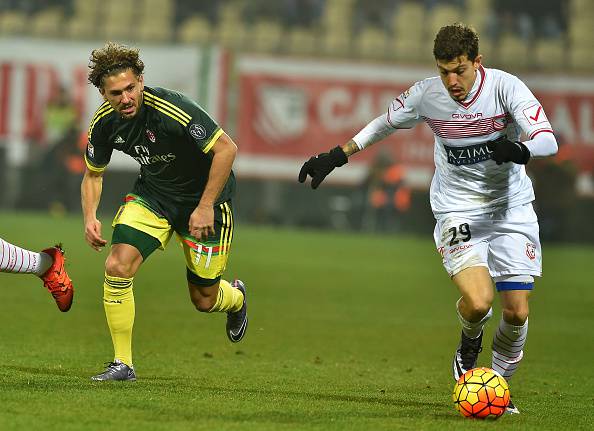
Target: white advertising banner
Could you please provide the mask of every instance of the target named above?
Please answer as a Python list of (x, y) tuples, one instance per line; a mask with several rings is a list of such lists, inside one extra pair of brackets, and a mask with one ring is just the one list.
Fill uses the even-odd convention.
[[(97, 89), (86, 81), (90, 54), (92, 50), (103, 46), (103, 42), (75, 42), (32, 39), (0, 39), (0, 141), (8, 150), (8, 162), (14, 165), (22, 165), (29, 156), (28, 151), (36, 151), (35, 143), (43, 146), (45, 132), (43, 126), (44, 110), (51, 98), (63, 87), (76, 109), (82, 131), (86, 130), (89, 120), (102, 101)], [(196, 47), (134, 44), (139, 49), (145, 68), (145, 85), (164, 87), (181, 91), (197, 101), (215, 116), (223, 112), (223, 108), (220, 104), (222, 75), (220, 68), (223, 56), (217, 48), (202, 50)], [(138, 169), (134, 161), (118, 153), (112, 158), (111, 168)]]

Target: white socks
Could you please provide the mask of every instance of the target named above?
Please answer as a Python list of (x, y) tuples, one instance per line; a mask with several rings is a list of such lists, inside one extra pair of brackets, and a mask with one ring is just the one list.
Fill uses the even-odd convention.
[(506, 322), (502, 318), (498, 328), (493, 338), (492, 351), (492, 369), (501, 374), (504, 378), (509, 380), (516, 370), (523, 356), (523, 350), (526, 340), (528, 328), (528, 320), (521, 326), (512, 325)]
[(0, 238), (0, 272), (19, 273), (32, 273), (39, 276), (43, 275), (50, 267), (54, 261), (48, 254), (41, 252), (40, 253), (27, 250), (9, 243)]

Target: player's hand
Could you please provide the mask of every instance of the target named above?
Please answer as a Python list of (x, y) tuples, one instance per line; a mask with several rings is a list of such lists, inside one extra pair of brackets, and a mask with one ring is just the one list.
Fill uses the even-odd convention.
[(191, 235), (199, 241), (206, 240), (211, 235), (215, 235), (214, 222), (214, 210), (213, 206), (199, 205), (192, 213), (189, 220), (189, 224), (188, 228)]
[(316, 156), (314, 156), (304, 163), (299, 173), (298, 179), (301, 184), (306, 180), (308, 175), (312, 177), (311, 185), (312, 189), (316, 189), (328, 174), (337, 167), (342, 166), (348, 162), (348, 158), (340, 146), (338, 146), (326, 153), (322, 153)]
[(490, 142), (486, 145), (492, 154), (492, 158), (499, 166), (503, 163), (512, 162), (523, 165), (527, 164), (530, 158), (530, 152), (524, 143), (510, 141), (505, 137), (501, 137), (496, 140)]
[(102, 238), (101, 231), (101, 222), (96, 219), (85, 222), (85, 238), (87, 242), (94, 250), (99, 251), (107, 244), (107, 241)]

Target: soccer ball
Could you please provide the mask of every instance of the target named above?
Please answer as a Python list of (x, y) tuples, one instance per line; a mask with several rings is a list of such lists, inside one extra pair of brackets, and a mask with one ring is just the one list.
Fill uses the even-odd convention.
[(510, 393), (508, 385), (504, 378), (490, 368), (481, 367), (472, 369), (468, 371), (458, 379), (454, 387), (453, 394), (453, 400), (455, 408), (459, 411), (461, 415), (466, 417), (483, 419), (488, 418), (495, 419), (501, 416), (505, 411), (510, 399)]

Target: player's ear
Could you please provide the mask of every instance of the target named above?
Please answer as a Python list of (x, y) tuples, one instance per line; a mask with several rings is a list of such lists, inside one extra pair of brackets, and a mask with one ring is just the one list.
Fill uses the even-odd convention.
[(482, 60), (482, 54), (479, 54), (475, 59), (473, 62), (473, 65), (475, 69), (478, 69), (481, 64)]
[(145, 76), (141, 75), (138, 77), (138, 81), (140, 85), (140, 91), (142, 92), (144, 89), (144, 77)]
[(99, 88), (99, 91), (104, 101), (107, 101), (107, 99), (105, 95), (105, 92), (104, 88)]

